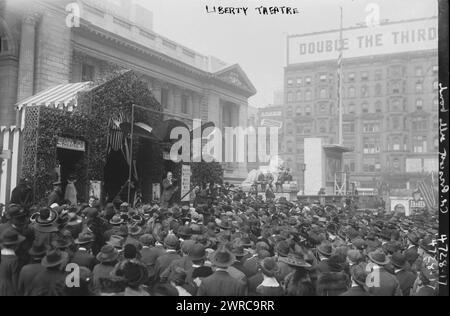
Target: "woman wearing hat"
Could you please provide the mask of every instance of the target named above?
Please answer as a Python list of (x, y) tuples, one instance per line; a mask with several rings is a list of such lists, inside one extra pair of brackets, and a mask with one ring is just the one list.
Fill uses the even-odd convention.
[(311, 280), (310, 273), (312, 266), (304, 260), (304, 259), (297, 255), (290, 254), (288, 257), (282, 257), (278, 260), (285, 263), (294, 269), (294, 272), (291, 273), (285, 278), (284, 283), (285, 294), (288, 296), (315, 296), (315, 289), (313, 284)]
[(11, 228), (4, 231), (0, 238), (1, 255), (0, 266), (0, 296), (14, 296), (18, 295), (18, 280), (21, 267), (16, 252), (17, 247), (25, 240), (25, 237), (21, 236), (17, 231)]

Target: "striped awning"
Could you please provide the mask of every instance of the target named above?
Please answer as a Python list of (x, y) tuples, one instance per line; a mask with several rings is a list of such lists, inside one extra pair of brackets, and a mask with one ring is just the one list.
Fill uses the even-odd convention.
[(44, 105), (48, 107), (52, 107), (56, 108), (65, 109), (71, 112), (77, 105), (77, 96), (79, 92), (87, 90), (92, 86), (92, 82), (79, 82), (81, 83), (64, 84), (55, 86), (42, 91), (35, 95), (25, 99), (21, 101), (16, 104), (18, 110), (22, 110), (23, 107), (27, 106), (31, 106)]

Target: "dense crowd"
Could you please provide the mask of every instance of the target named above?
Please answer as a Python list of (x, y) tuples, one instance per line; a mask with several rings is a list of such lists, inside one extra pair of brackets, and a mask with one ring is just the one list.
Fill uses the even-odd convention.
[(284, 198), (263, 200), (261, 196), (248, 194), (228, 187), (217, 190), (212, 186), (208, 190), (199, 194), (194, 204), (189, 206), (175, 204), (165, 208), (156, 202), (133, 207), (117, 198), (103, 207), (93, 198), (88, 204), (72, 205), (67, 200), (56, 204), (54, 192), (49, 198), (49, 204), (44, 206), (11, 204), (4, 207), (0, 229), (0, 296), (339, 296), (409, 296), (433, 296), (438, 294), (438, 275), (437, 254), (434, 241), (438, 232), (437, 217), (430, 214), (419, 214), (408, 217), (383, 211), (358, 211), (349, 200), (344, 207), (314, 203), (289, 202)]

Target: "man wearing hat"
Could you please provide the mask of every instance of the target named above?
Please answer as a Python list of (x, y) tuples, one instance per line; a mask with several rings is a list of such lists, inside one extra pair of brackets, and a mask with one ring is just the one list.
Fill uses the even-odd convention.
[(46, 269), (40, 264), (47, 251), (47, 246), (43, 243), (38, 241), (34, 241), (32, 248), (28, 251), (31, 258), (31, 263), (27, 264), (22, 268), (19, 276), (18, 287), (18, 294), (22, 296), (29, 296), (31, 292), (30, 293), (30, 288), (33, 281), (36, 276), (37, 275)]
[(284, 296), (284, 291), (281, 285), (277, 282), (276, 275), (278, 274), (279, 270), (277, 263), (275, 259), (271, 257), (267, 257), (261, 261), (260, 266), (260, 270), (263, 277), (263, 281), (256, 287), (256, 294), (259, 296)]
[(56, 249), (47, 251), (46, 256), (42, 259), (41, 263), (45, 270), (38, 274), (34, 279), (30, 287), (30, 296), (65, 296), (66, 282), (66, 273), (64, 268), (68, 261), (68, 253)]
[(53, 190), (48, 197), (47, 204), (48, 208), (49, 207), (54, 204), (61, 205), (62, 205), (64, 200), (63, 197), (62, 189), (62, 185), (61, 181), (57, 181), (53, 183)]
[(371, 263), (370, 265), (372, 270), (368, 275), (366, 284), (369, 288), (369, 293), (375, 296), (401, 296), (402, 294), (399, 283), (396, 277), (388, 272), (384, 267), (390, 262), (389, 258), (386, 255), (380, 248), (374, 251), (369, 253), (368, 256)]
[(189, 255), (190, 249), (194, 246), (196, 242), (193, 240), (188, 240), (190, 239), (182, 241), (181, 246), (182, 257), (171, 262), (168, 268), (164, 271), (163, 272), (161, 276), (162, 279), (167, 279), (168, 276), (178, 267), (179, 267), (185, 271), (189, 270), (192, 266), (192, 261)]
[(409, 296), (416, 279), (416, 274), (406, 268), (408, 264), (406, 260), (406, 256), (400, 252), (395, 252), (391, 257), (391, 263), (395, 269), (394, 273), (399, 283), (401, 291), (403, 296)]
[(368, 289), (366, 285), (366, 279), (368, 274), (365, 269), (366, 268), (362, 265), (356, 264), (357, 265), (353, 265), (350, 269), (351, 279), (351, 287), (345, 292), (340, 295), (341, 296), (370, 296), (369, 292), (368, 294)]
[(33, 192), (30, 183), (29, 179), (26, 178), (22, 178), (19, 182), (18, 186), (11, 191), (11, 198), (9, 202), (11, 204), (15, 204), (20, 205), (26, 210), (28, 210), (30, 206), (31, 207), (33, 199)]
[(416, 262), (419, 257), (418, 251), (419, 245), (419, 238), (416, 233), (412, 232), (407, 234), (407, 248), (404, 252), (406, 259), (411, 268), (417, 268)]
[(75, 263), (82, 267), (85, 267), (92, 271), (97, 263), (95, 256), (92, 254), (91, 247), (93, 242), (95, 238), (93, 234), (87, 231), (80, 233), (78, 237), (75, 241), (78, 246), (78, 250), (74, 254), (71, 263)]
[(176, 260), (181, 258), (177, 252), (179, 248), (179, 239), (173, 234), (168, 234), (164, 240), (164, 245), (166, 252), (157, 258), (155, 265), (155, 274), (156, 280), (160, 280), (162, 274), (170, 265), (172, 261)]
[(96, 290), (103, 291), (101, 287), (101, 283), (100, 279), (109, 278), (111, 273), (114, 269), (114, 267), (118, 261), (119, 255), (118, 250), (111, 245), (107, 245), (103, 246), (101, 250), (97, 255), (96, 258), (99, 263), (94, 268), (92, 271), (93, 273), (93, 285)]
[(317, 250), (318, 258), (320, 262), (316, 265), (314, 269), (315, 269), (317, 273), (321, 273), (330, 272), (330, 268), (328, 263), (329, 259), (333, 253), (332, 244), (327, 241), (323, 241), (317, 248)]
[(235, 259), (234, 255), (224, 247), (220, 247), (212, 256), (212, 263), (216, 268), (215, 272), (207, 278), (203, 279), (198, 290), (197, 296), (246, 296), (247, 292), (247, 288), (246, 284), (232, 277), (226, 270), (234, 263)]
[(0, 237), (1, 256), (0, 263), (0, 296), (16, 296), (18, 293), (18, 280), (21, 267), (19, 261), (16, 251), (17, 247), (25, 240), (25, 237), (21, 236), (18, 232), (13, 229), (6, 229)]

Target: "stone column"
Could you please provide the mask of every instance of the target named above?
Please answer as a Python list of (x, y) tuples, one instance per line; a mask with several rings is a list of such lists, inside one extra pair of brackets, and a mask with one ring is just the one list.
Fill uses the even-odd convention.
[(33, 95), (34, 91), (34, 73), (36, 29), (36, 24), (38, 16), (34, 14), (30, 14), (25, 16), (22, 22), (21, 39), (19, 61), (18, 81), (17, 100), (19, 101)]

